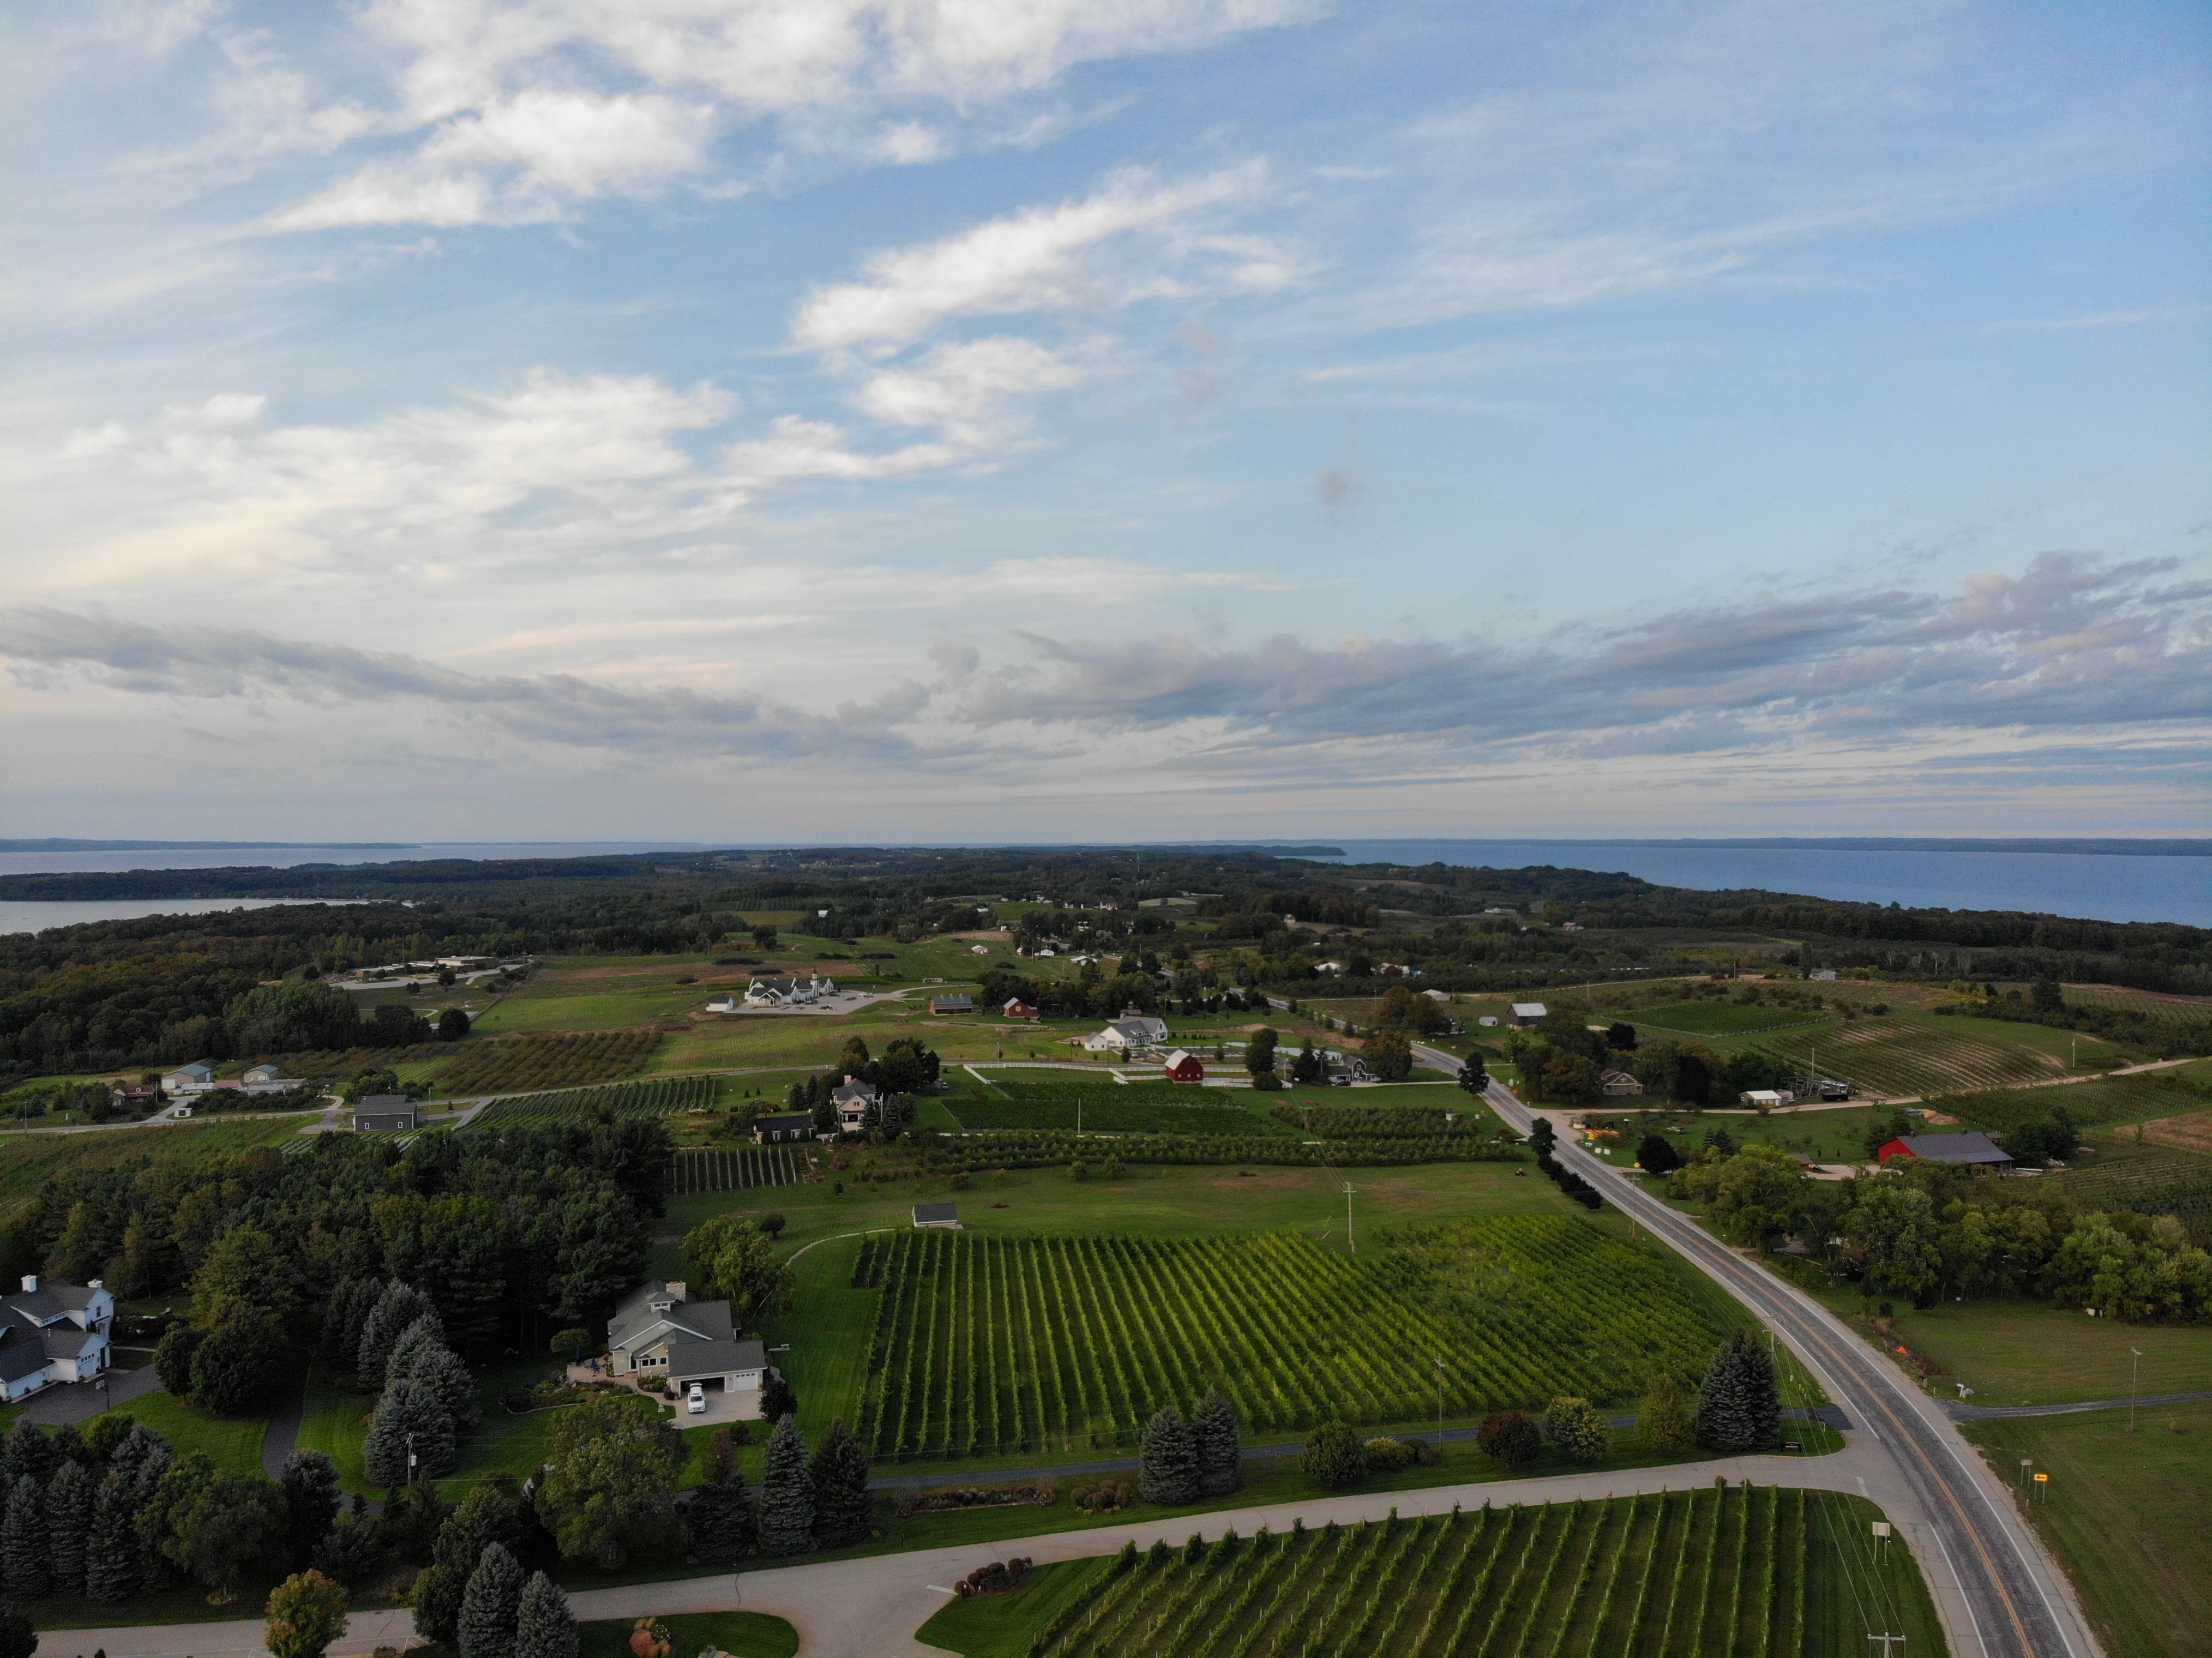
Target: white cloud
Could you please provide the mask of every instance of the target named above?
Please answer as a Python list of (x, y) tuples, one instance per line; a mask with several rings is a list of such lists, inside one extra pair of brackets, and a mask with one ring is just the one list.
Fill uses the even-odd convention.
[(872, 418), (888, 426), (941, 428), (947, 440), (979, 451), (991, 446), (1024, 422), (1006, 408), (1011, 399), (1072, 386), (1082, 377), (1079, 370), (1053, 352), (1024, 338), (997, 337), (939, 347), (912, 367), (884, 370), (868, 380), (855, 402)]

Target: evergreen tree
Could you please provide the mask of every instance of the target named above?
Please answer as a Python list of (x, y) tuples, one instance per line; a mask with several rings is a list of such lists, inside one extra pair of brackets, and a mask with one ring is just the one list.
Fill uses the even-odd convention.
[(191, 1366), (192, 1402), (216, 1415), (242, 1415), (266, 1394), (283, 1338), (275, 1317), (260, 1308), (234, 1301), (222, 1309), (196, 1349)]
[(386, 1287), (364, 1321), (356, 1356), (356, 1367), (360, 1385), (372, 1391), (381, 1389), (385, 1384), (387, 1362), (392, 1349), (405, 1329), (432, 1308), (427, 1298), (405, 1283), (396, 1282)]
[(1647, 1173), (1665, 1175), (1681, 1165), (1682, 1159), (1672, 1143), (1663, 1134), (1652, 1133), (1643, 1136), (1638, 1147), (1637, 1164)]
[(356, 1367), (362, 1326), (383, 1290), (380, 1282), (372, 1278), (349, 1277), (340, 1281), (332, 1291), (323, 1316), (316, 1357), (325, 1366), (336, 1370), (350, 1370)]
[(1139, 1449), (1139, 1490), (1143, 1499), (1150, 1503), (1182, 1504), (1197, 1501), (1200, 1491), (1200, 1467), (1191, 1427), (1171, 1405), (1156, 1412), (1141, 1430)]
[(1334, 1488), (1357, 1483), (1367, 1472), (1364, 1448), (1353, 1430), (1342, 1421), (1334, 1420), (1322, 1424), (1310, 1434), (1300, 1461), (1300, 1472), (1317, 1483)]
[(531, 1506), (523, 1499), (511, 1474), (488, 1475), (463, 1498), (438, 1529), (433, 1558), (436, 1564), (456, 1569), (464, 1582), (479, 1562), (484, 1547), (495, 1541), (503, 1545), (520, 1561), (526, 1558), (536, 1522)]
[(40, 1637), (32, 1617), (25, 1609), (9, 1602), (0, 1601), (0, 1658), (32, 1658), (40, 1643)]
[(6, 1517), (0, 1524), (0, 1570), (9, 1598), (17, 1601), (33, 1601), (44, 1598), (51, 1587), (46, 1516), (39, 1480), (27, 1473), (16, 1479), (11, 1489)]
[(1612, 1447), (1610, 1424), (1584, 1398), (1560, 1395), (1551, 1400), (1543, 1424), (1549, 1439), (1565, 1454), (1578, 1460), (1596, 1461), (1608, 1455)]
[(453, 1422), (438, 1395), (419, 1382), (402, 1381), (386, 1389), (380, 1400), (364, 1446), (365, 1471), (371, 1484), (393, 1489), (410, 1483), (410, 1444), (417, 1461), (411, 1471), (415, 1480), (434, 1479), (452, 1473), (457, 1460)]
[(289, 1523), (289, 1551), (295, 1571), (307, 1569), (320, 1543), (334, 1524), (341, 1503), (338, 1472), (329, 1455), (319, 1449), (291, 1452), (282, 1466), (278, 1481), (284, 1492)]
[(1192, 1436), (1199, 1467), (1199, 1494), (1201, 1498), (1217, 1497), (1235, 1492), (1241, 1482), (1240, 1433), (1233, 1406), (1217, 1390), (1208, 1392), (1191, 1418)]
[(5, 1473), (9, 1488), (27, 1475), (44, 1485), (51, 1478), (60, 1455), (52, 1439), (39, 1426), (27, 1418), (18, 1419), (7, 1441), (5, 1450)]
[(1705, 1448), (1729, 1454), (1774, 1450), (1780, 1446), (1778, 1394), (1773, 1363), (1764, 1344), (1750, 1331), (1740, 1328), (1731, 1331), (1717, 1351), (1699, 1394), (1695, 1421), (1696, 1442)]
[(111, 1602), (126, 1600), (138, 1591), (142, 1578), (141, 1548), (135, 1525), (136, 1513), (131, 1497), (129, 1482), (122, 1475), (111, 1473), (101, 1483), (95, 1495), (93, 1521), (87, 1545), (85, 1592), (91, 1599)]
[(386, 1382), (409, 1374), (409, 1365), (420, 1352), (441, 1349), (448, 1345), (441, 1321), (434, 1310), (428, 1310), (412, 1321), (394, 1341), (387, 1358), (386, 1377)]
[(580, 1645), (577, 1624), (564, 1593), (542, 1571), (532, 1575), (522, 1594), (516, 1630), (514, 1658), (577, 1658)]
[(786, 1416), (795, 1416), (799, 1406), (795, 1391), (780, 1371), (771, 1367), (763, 1389), (762, 1412), (763, 1419), (779, 1423)]
[(98, 1491), (89, 1470), (80, 1461), (65, 1460), (46, 1490), (50, 1569), (55, 1593), (74, 1596), (84, 1593), (87, 1578), (87, 1553)]
[(419, 1344), (409, 1351), (395, 1351), (387, 1372), (387, 1385), (407, 1380), (428, 1388), (438, 1397), (458, 1431), (471, 1431), (482, 1424), (482, 1408), (477, 1382), (464, 1361), (445, 1345)]
[(76, 1425), (72, 1423), (59, 1426), (51, 1436), (51, 1442), (56, 1455), (56, 1467), (65, 1461), (76, 1461), (91, 1471), (98, 1461)]
[(1638, 1428), (1650, 1445), (1669, 1450), (1686, 1449), (1695, 1443), (1695, 1430), (1680, 1384), (1671, 1373), (1662, 1372), (1655, 1376), (1642, 1401)]
[(804, 1552), (811, 1545), (814, 1522), (815, 1498), (805, 1442), (793, 1417), (787, 1414), (779, 1421), (766, 1451), (757, 1528), (759, 1547), (763, 1553), (775, 1557)]
[(203, 1338), (200, 1331), (182, 1321), (171, 1326), (156, 1345), (154, 1367), (164, 1389), (179, 1399), (189, 1399), (191, 1388), (193, 1363)]
[(865, 1448), (856, 1436), (847, 1429), (841, 1417), (815, 1451), (809, 1468), (815, 1499), (813, 1533), (817, 1546), (829, 1549), (865, 1540), (872, 1530), (872, 1505), (868, 1489), (869, 1467)]
[(509, 1549), (497, 1542), (487, 1545), (464, 1590), (456, 1636), (460, 1658), (515, 1658), (518, 1620), (524, 1585), (523, 1571)]
[(702, 1562), (711, 1564), (732, 1564), (750, 1552), (756, 1545), (757, 1523), (751, 1494), (746, 1486), (741, 1472), (732, 1467), (722, 1479), (710, 1479), (694, 1492), (686, 1510), (694, 1552)]

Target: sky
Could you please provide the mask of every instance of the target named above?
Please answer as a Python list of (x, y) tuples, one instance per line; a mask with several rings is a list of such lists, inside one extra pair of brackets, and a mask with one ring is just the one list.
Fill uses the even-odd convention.
[(388, 0), (331, 6), (90, 3), (0, 9), (1, 835), (842, 841), (1346, 835), (2203, 834), (2212, 776), (2211, 10), (2186, 4), (1369, 4), (1250, 0)]

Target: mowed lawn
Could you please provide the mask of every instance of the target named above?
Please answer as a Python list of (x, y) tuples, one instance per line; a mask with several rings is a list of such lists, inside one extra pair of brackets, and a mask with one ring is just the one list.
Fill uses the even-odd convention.
[(179, 1455), (205, 1454), (220, 1469), (245, 1473), (261, 1473), (260, 1453), (269, 1422), (267, 1410), (238, 1418), (212, 1416), (163, 1391), (143, 1395), (118, 1407), (116, 1413), (128, 1416), (136, 1423), (161, 1434), (171, 1442)]
[[(1902, 1342), (1975, 1390), (1972, 1403), (1990, 1406), (2083, 1402), (2129, 1397), (2134, 1357), (2130, 1349), (2141, 1348), (2140, 1390), (2143, 1395), (2212, 1390), (2212, 1327), (2126, 1325), (2033, 1302), (1984, 1300), (1946, 1303), (1924, 1312), (1898, 1303), (1893, 1327)], [(1855, 1291), (1837, 1291), (1822, 1297), (1832, 1309), (1848, 1316), (1861, 1312), (1862, 1302)]]
[(2212, 1403), (2139, 1411), (2132, 1435), (2125, 1411), (2053, 1417), (1986, 1420), (1966, 1425), (1966, 1437), (1986, 1450), (1998, 1472), (2017, 1485), (2022, 1457), (2051, 1476), (2045, 1497), (2031, 1504), (2033, 1520), (2071, 1573), (2108, 1652), (2118, 1658), (2212, 1658)]
[[(521, 1415), (510, 1414), (501, 1401), (501, 1394), (550, 1375), (558, 1363), (549, 1357), (546, 1361), (478, 1370), (484, 1421), (476, 1433), (461, 1440), (457, 1472), (436, 1483), (447, 1500), (459, 1500), (484, 1472), (503, 1471), (526, 1478), (546, 1461), (550, 1429), (558, 1412), (538, 1411)], [(338, 1467), (343, 1489), (351, 1493), (378, 1494), (382, 1489), (368, 1484), (362, 1451), (375, 1396), (354, 1390), (318, 1367), (310, 1379), (307, 1407), (299, 1441), (301, 1448), (320, 1448), (331, 1455)]]
[[(796, 1631), (787, 1620), (763, 1613), (734, 1611), (711, 1613), (672, 1615), (664, 1619), (675, 1655), (684, 1655), (718, 1649), (735, 1658), (793, 1658), (799, 1642)], [(579, 1658), (633, 1658), (629, 1640), (636, 1620), (620, 1619), (581, 1623), (579, 1626)]]

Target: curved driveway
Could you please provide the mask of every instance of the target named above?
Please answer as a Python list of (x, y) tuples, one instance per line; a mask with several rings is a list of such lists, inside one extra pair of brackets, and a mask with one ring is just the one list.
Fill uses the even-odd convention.
[[(1607, 1199), (1711, 1277), (1784, 1340), (1875, 1445), (1892, 1476), (1894, 1495), (1870, 1492), (1906, 1529), (1934, 1595), (1954, 1658), (2100, 1658), (2100, 1651), (2067, 1582), (2015, 1509), (2008, 1491), (1930, 1400), (1819, 1303), (1743, 1257), (1562, 1134), (1558, 1155)], [(1503, 1120), (1525, 1133), (1535, 1114), (1494, 1080), (1486, 1098)], [(1426, 1066), (1456, 1071), (1458, 1060), (1437, 1050), (1421, 1048), (1416, 1054)]]

